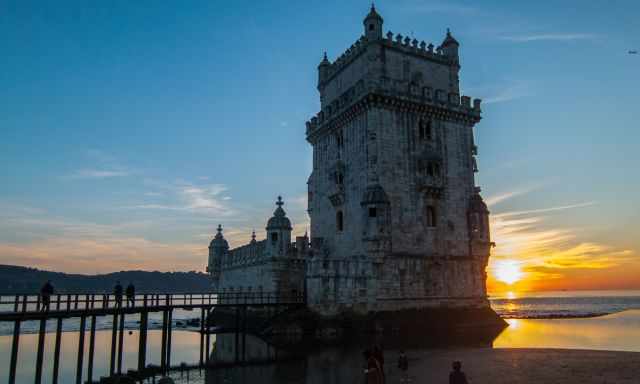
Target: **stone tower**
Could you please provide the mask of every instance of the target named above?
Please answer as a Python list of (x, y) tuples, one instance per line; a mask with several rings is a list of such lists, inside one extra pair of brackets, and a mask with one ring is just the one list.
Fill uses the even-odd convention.
[(325, 55), (318, 67), (318, 87), (322, 110), (307, 123), (307, 140), (313, 147), (313, 169), (308, 181), (308, 207), (311, 223), (311, 248), (306, 275), (309, 306), (317, 312), (328, 316), (347, 311), (360, 313), (443, 306), (487, 307), (485, 270), (490, 253), (488, 211), (474, 182), (476, 148), (473, 137), (473, 127), (480, 119), (480, 100), (459, 95), (459, 44), (449, 30), (439, 47), (391, 32), (383, 34), (383, 19), (373, 6), (363, 22), (363, 35), (332, 63)]

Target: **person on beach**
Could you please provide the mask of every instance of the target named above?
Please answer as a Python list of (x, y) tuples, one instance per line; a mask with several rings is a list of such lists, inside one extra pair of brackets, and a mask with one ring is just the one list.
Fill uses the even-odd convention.
[(120, 308), (122, 305), (123, 288), (119, 281), (117, 281), (116, 286), (115, 284), (114, 291), (115, 301), (116, 307)]
[(400, 354), (398, 360), (398, 368), (400, 369), (401, 373), (401, 383), (405, 383), (405, 384), (409, 382), (408, 375), (408, 359), (404, 351), (400, 349)]
[(127, 287), (126, 289), (127, 303), (127, 307), (132, 306), (130, 307), (135, 307), (135, 288), (132, 282), (130, 282)]
[(461, 370), (461, 362), (459, 361), (454, 361), (452, 365), (453, 370), (450, 374), (449, 377), (449, 384), (468, 384), (468, 382), (466, 378), (466, 375)]
[(385, 381), (386, 377), (385, 378), (384, 365), (384, 353), (382, 348), (380, 345), (376, 344), (373, 348), (373, 356), (378, 362), (380, 366), (380, 371), (382, 375), (383, 382)]
[(365, 377), (365, 384), (384, 384), (384, 378), (383, 378), (381, 365), (374, 355), (370, 350), (366, 350), (363, 354), (366, 362), (366, 368), (364, 369)]
[(47, 281), (42, 287), (40, 292), (42, 301), (42, 306), (41, 310), (44, 311), (48, 311), (50, 306), (50, 300), (51, 296), (54, 292), (54, 290), (53, 285), (52, 285), (50, 280), (47, 280)]

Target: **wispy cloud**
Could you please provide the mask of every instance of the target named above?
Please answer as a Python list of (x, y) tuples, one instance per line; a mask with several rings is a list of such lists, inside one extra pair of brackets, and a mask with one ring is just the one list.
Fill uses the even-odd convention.
[(591, 206), (597, 203), (594, 201), (587, 202), (567, 205), (546, 208), (527, 210), (518, 211), (514, 211), (493, 215), (496, 217), (503, 218), (508, 217), (525, 215), (551, 212), (578, 208)]
[(231, 197), (225, 194), (228, 190), (228, 186), (221, 184), (216, 184), (198, 185), (186, 182), (179, 182), (177, 183), (170, 183), (163, 186), (166, 191), (165, 202), (147, 202), (127, 207), (127, 209), (162, 210), (185, 211), (193, 213), (227, 217), (231, 215), (235, 212), (229, 205)]
[(541, 34), (513, 35), (505, 36), (500, 37), (501, 40), (519, 43), (524, 43), (542, 41), (556, 41), (565, 42), (581, 40), (597, 40), (600, 36), (596, 34), (588, 33), (543, 33)]
[(67, 177), (73, 179), (101, 179), (119, 177), (129, 176), (130, 173), (128, 171), (120, 170), (113, 170), (91, 169), (83, 169), (74, 172)]
[(478, 12), (478, 9), (476, 8), (464, 5), (447, 2), (417, 1), (416, 1), (410, 3), (406, 5), (405, 9), (410, 10), (413, 12), (428, 13), (442, 13), (462, 15), (474, 14)]
[(526, 194), (542, 187), (545, 184), (536, 184), (534, 185), (524, 186), (511, 189), (511, 190), (501, 192), (490, 196), (485, 199), (485, 203), (490, 207), (498, 204), (506, 200), (522, 195)]

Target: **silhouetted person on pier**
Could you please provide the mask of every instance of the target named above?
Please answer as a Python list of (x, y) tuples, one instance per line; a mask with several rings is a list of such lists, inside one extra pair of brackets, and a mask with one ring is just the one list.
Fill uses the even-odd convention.
[(116, 286), (115, 284), (114, 291), (115, 301), (116, 307), (120, 308), (122, 306), (123, 288), (119, 281), (117, 281)]
[(378, 360), (374, 356), (374, 355), (370, 350), (366, 350), (363, 354), (366, 362), (366, 367), (364, 371), (365, 375), (365, 384), (384, 384), (384, 380), (381, 366)]
[(378, 362), (380, 366), (380, 371), (382, 376), (383, 382), (386, 380), (384, 369), (384, 353), (382, 348), (380, 345), (376, 344), (373, 348), (373, 353), (372, 351), (373, 356)]
[(400, 349), (400, 354), (398, 360), (398, 367), (401, 373), (401, 383), (408, 383), (408, 359), (404, 351)]
[(130, 282), (127, 287), (126, 289), (127, 303), (127, 307), (132, 306), (130, 307), (135, 307), (135, 289), (134, 284)]
[(42, 301), (42, 306), (41, 310), (44, 311), (48, 311), (50, 306), (50, 300), (51, 296), (54, 292), (54, 290), (53, 285), (52, 285), (50, 280), (48, 280), (42, 287), (40, 292)]
[(459, 361), (454, 361), (452, 365), (453, 371), (450, 373), (449, 378), (449, 384), (468, 384), (468, 382), (466, 378), (466, 376), (461, 370), (461, 362)]

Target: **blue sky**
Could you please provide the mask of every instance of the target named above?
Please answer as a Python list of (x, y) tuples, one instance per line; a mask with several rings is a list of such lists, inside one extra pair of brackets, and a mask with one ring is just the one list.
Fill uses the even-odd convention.
[[(208, 239), (219, 222), (227, 227), (227, 235), (236, 246), (249, 238), (252, 227), (261, 236), (277, 195), (281, 193), (298, 232), (304, 232), (306, 183), (311, 165), (311, 149), (304, 139), (304, 122), (317, 111), (316, 68), (325, 49), (332, 60), (359, 38), (369, 1), (287, 2), (283, 1), (123, 2), (13, 2), (0, 4), (0, 147), (0, 262), (88, 273), (134, 268), (173, 270), (203, 269)], [(388, 30), (438, 44), (448, 26), (461, 44), (461, 80), (464, 93), (484, 99), (483, 119), (475, 132), (480, 149), (478, 182), (495, 215), (496, 260), (515, 258), (536, 273), (549, 262), (542, 255), (574, 250), (581, 261), (610, 260), (608, 268), (631, 265), (639, 250), (640, 209), (637, 197), (640, 191), (637, 109), (640, 57), (627, 54), (629, 49), (640, 49), (640, 3), (632, 1), (448, 2), (402, 0), (375, 2)]]

